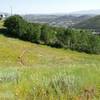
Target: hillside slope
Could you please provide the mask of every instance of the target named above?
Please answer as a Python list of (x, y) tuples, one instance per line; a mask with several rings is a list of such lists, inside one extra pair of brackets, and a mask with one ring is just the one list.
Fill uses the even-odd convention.
[[(52, 100), (58, 100), (58, 97), (62, 98), (63, 95), (63, 100), (71, 100), (67, 97), (73, 97), (73, 99), (72, 100), (77, 100), (76, 97), (79, 98), (78, 96), (83, 94), (86, 86), (86, 90), (91, 88), (97, 92), (95, 92), (96, 94), (92, 96), (94, 99), (97, 94), (96, 100), (98, 100), (100, 91), (99, 92), (100, 82), (100, 77), (99, 79), (100, 73), (100, 55), (90, 55), (83, 53), (79, 53), (75, 51), (73, 51), (61, 49), (52, 48), (47, 46), (39, 45), (27, 42), (22, 41), (18, 39), (15, 39), (3, 36), (4, 35), (0, 34), (0, 87), (0, 95), (1, 93), (0, 98), (2, 100), (16, 100), (14, 99), (26, 100), (27, 97), (28, 99), (29, 100), (36, 100), (40, 98), (39, 100), (41, 100), (41, 96), (45, 100), (50, 99), (52, 96)], [(57, 93), (55, 96), (55, 88), (58, 88)], [(49, 93), (45, 95), (43, 93), (47, 91), (49, 91)], [(61, 89), (59, 84), (63, 85)], [(59, 94), (59, 90), (62, 93), (62, 94)], [(64, 87), (68, 86), (68, 89)], [(68, 94), (69, 91), (72, 94)], [(85, 100), (85, 97), (83, 97), (83, 100)], [(33, 91), (34, 87), (36, 89)], [(57, 84), (56, 86), (54, 85)], [(64, 85), (61, 84), (66, 84)]]
[[(5, 36), (4, 33), (0, 33), (0, 100), (71, 100), (79, 100), (82, 96), (82, 100), (86, 100), (87, 96), (86, 95), (82, 95), (86, 93), (83, 91), (90, 91), (89, 94), (89, 98), (92, 98), (96, 100), (99, 100), (100, 96), (100, 55), (90, 55), (85, 53), (81, 53), (74, 51), (61, 49), (53, 48), (47, 46), (41, 45), (39, 45), (25, 41), (20, 40)], [(90, 93), (94, 93), (91, 97)]]
[[(90, 55), (83, 53), (79, 53), (75, 51), (60, 49), (50, 47), (41, 45), (38, 45), (33, 43), (27, 42), (17, 39), (16, 39), (9, 37), (5, 36), (4, 33), (1, 32), (0, 35), (0, 66), (53, 66), (57, 65), (57, 66), (61, 64), (62, 66), (65, 65), (72, 63), (85, 63), (83, 64), (92, 63), (99, 63), (100, 57), (99, 55)], [(0, 28), (3, 28), (3, 21), (1, 21), (0, 24)]]
[(100, 57), (100, 56), (96, 55), (89, 55), (84, 53), (80, 53), (68, 50), (60, 49), (53, 48), (41, 45), (39, 45), (27, 42), (22, 41), (18, 39), (9, 38), (2, 35), (0, 35), (0, 66), (18, 66), (22, 65), (29, 66), (49, 66), (62, 65), (60, 64), (64, 65), (72, 63), (93, 63), (91, 62), (95, 63), (99, 63)]
[(94, 30), (98, 32), (100, 32), (100, 15), (95, 17), (94, 17), (84, 21), (75, 25), (74, 24), (74, 28), (88, 29), (90, 29)]

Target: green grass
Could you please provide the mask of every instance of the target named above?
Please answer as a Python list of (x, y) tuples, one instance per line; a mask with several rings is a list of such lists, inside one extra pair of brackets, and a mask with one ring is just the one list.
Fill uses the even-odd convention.
[[(0, 35), (0, 100), (89, 100), (87, 97), (91, 98), (90, 100), (100, 100), (100, 55), (92, 55), (84, 53), (80, 53), (75, 51), (60, 49), (52, 48), (47, 46), (39, 45), (28, 42), (22, 41), (18, 39), (14, 39), (9, 37), (6, 37), (1, 34)], [(19, 57), (22, 56), (21, 58)]]
[(0, 28), (3, 28), (4, 26), (3, 27), (4, 21), (2, 20), (0, 20)]

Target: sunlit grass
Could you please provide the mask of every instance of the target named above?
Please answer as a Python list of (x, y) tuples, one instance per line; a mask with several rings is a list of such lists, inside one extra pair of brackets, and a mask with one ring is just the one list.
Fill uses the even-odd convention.
[[(82, 100), (87, 100), (87, 96), (89, 96), (89, 98), (93, 98), (90, 100), (99, 100), (100, 98), (100, 55), (94, 55), (83, 53), (81, 53), (74, 51), (62, 49), (53, 48), (46, 46), (34, 44), (29, 42), (21, 41), (21, 40), (3, 36), (4, 35), (0, 34), (0, 100), (81, 100), (80, 98), (84, 99)], [(22, 58), (20, 59), (18, 58), (23, 54)], [(21, 63), (21, 60), (22, 60), (23, 63)]]
[[(47, 66), (48, 67), (31, 67), (25, 68), (27, 67), (19, 68), (20, 67), (12, 68), (13, 67), (5, 68), (1, 68), (0, 71), (0, 93), (7, 94), (5, 93), (10, 93), (11, 96), (7, 98), (15, 98), (23, 100), (30, 99), (28, 100), (33, 100), (35, 97), (35, 100), (42, 99), (43, 97), (43, 100), (47, 100), (51, 98), (54, 100), (58, 100), (60, 98), (64, 98), (59, 100), (70, 100), (71, 97), (71, 100), (78, 100), (74, 98), (78, 98), (85, 94), (85, 90), (89, 91), (89, 89), (91, 94), (93, 89), (94, 93), (92, 98), (98, 98), (94, 100), (99, 100), (100, 98), (100, 68), (95, 65), (87, 65), (83, 66), (79, 64), (75, 65), (73, 65), (71, 64), (66, 67), (60, 67), (60, 66), (52, 68)], [(81, 97), (84, 98), (86, 97)]]
[(0, 20), (0, 28), (1, 28), (5, 27), (2, 25), (4, 25), (4, 21), (2, 20)]
[[(19, 66), (21, 65), (19, 60), (18, 57), (22, 55), (20, 54), (23, 54), (22, 59), (22, 60), (24, 64), (24, 66), (36, 66), (36, 65), (52, 67), (60, 65), (66, 66), (66, 65), (71, 63), (76, 64), (74, 63), (87, 64), (91, 64), (91, 63), (95, 64), (99, 64), (100, 58), (100, 56), (98, 55), (93, 55), (82, 53), (81, 53), (74, 51), (66, 50), (62, 49), (58, 49), (45, 46), (41, 45), (34, 44), (32, 43), (26, 42), (16, 39), (9, 38), (4, 36), (0, 35), (0, 66), (9, 66), (13, 65), (15, 66)], [(23, 53), (24, 51), (24, 55)]]

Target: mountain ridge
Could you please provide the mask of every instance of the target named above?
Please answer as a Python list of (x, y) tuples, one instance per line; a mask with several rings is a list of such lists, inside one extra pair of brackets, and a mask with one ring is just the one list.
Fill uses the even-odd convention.
[(73, 26), (75, 28), (88, 29), (95, 30), (93, 31), (100, 32), (100, 15), (98, 15), (94, 17), (81, 22)]

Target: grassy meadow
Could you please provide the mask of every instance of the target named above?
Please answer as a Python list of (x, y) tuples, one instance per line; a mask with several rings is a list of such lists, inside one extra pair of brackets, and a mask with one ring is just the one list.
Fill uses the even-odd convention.
[[(62, 49), (52, 48), (47, 46), (34, 44), (29, 42), (4, 36), (1, 32), (0, 37), (0, 100), (100, 100), (100, 55), (95, 55), (83, 53), (81, 53), (74, 51)], [(1, 28), (3, 24), (0, 24)]]

